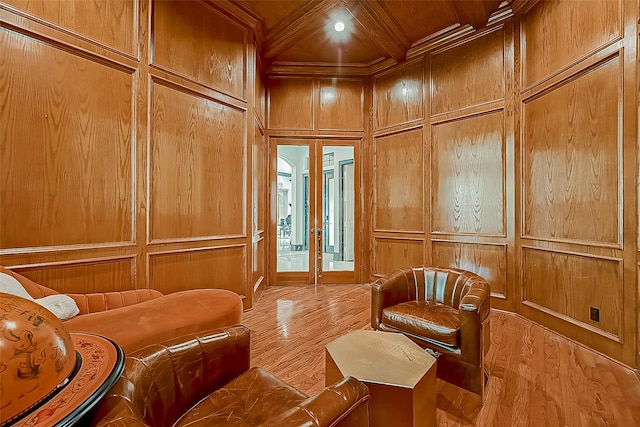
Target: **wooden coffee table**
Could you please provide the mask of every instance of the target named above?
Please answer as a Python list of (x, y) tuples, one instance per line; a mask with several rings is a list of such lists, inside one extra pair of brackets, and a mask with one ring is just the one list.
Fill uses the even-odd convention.
[(332, 384), (346, 376), (352, 376), (362, 381), (368, 386), (371, 396), (371, 426), (436, 426), (436, 359), (402, 334), (367, 330), (355, 330), (329, 343), (325, 348), (325, 385)]

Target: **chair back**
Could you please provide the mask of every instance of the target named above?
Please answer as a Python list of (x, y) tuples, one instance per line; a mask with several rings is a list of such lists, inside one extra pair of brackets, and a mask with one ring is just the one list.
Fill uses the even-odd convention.
[(116, 419), (122, 419), (125, 412), (127, 418), (155, 427), (171, 426), (195, 404), (249, 368), (250, 361), (249, 348), (250, 330), (243, 326), (236, 326), (227, 329), (211, 331), (211, 333), (179, 337), (173, 340), (148, 346), (134, 353), (126, 358), (125, 369), (122, 377), (105, 398), (96, 419), (100, 420), (98, 426), (108, 424)]

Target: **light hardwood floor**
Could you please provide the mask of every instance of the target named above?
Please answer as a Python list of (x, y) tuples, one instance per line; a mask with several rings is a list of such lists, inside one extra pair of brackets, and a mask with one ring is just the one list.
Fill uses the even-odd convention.
[[(486, 360), (491, 374), (487, 387), (487, 397), (483, 407), (478, 396), (438, 380), (437, 417), (439, 426), (619, 426), (623, 427), (640, 426), (640, 380), (635, 372), (551, 331), (518, 316), (494, 310), (491, 316), (491, 347)], [(252, 366), (261, 366), (307, 394), (317, 393), (324, 385), (324, 346), (333, 339), (355, 329), (369, 329), (370, 289), (368, 285), (322, 285), (318, 286), (273, 286), (265, 289), (253, 309), (244, 313), (243, 323), (251, 329)]]

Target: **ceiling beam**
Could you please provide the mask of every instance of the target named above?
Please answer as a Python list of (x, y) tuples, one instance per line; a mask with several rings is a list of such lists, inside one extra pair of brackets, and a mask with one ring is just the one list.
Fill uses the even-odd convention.
[(357, 23), (360, 30), (377, 46), (383, 51), (388, 53), (391, 57), (397, 61), (401, 61), (405, 59), (406, 53), (411, 43), (393, 18), (388, 12), (382, 3), (377, 0), (362, 1), (360, 0), (342, 0), (343, 4), (353, 16)]
[(496, 10), (501, 2), (501, 0), (450, 0), (462, 26), (469, 23), (475, 30), (485, 27), (491, 14)]

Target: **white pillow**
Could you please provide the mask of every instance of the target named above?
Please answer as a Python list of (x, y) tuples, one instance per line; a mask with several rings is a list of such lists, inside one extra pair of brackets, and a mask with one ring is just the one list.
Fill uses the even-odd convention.
[(57, 317), (62, 320), (67, 320), (75, 316), (79, 313), (79, 309), (73, 299), (67, 295), (57, 294), (44, 297), (39, 299), (35, 299), (26, 291), (21, 283), (11, 275), (4, 273), (0, 273), (0, 292), (6, 293), (24, 298), (36, 302), (51, 312)]
[(30, 300), (34, 300), (34, 298), (26, 291), (21, 283), (16, 279), (12, 276), (8, 274), (0, 272), (0, 292), (6, 293), (24, 298)]
[(79, 313), (79, 309), (74, 300), (69, 296), (61, 294), (56, 294), (33, 300), (50, 311), (60, 319), (64, 321), (72, 318)]

